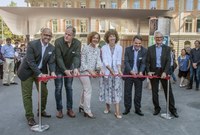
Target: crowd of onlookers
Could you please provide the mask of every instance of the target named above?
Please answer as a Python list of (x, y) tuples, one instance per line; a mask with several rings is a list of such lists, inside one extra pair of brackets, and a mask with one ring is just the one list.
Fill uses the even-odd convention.
[(15, 41), (13, 45), (12, 42), (11, 38), (6, 38), (5, 42), (5, 44), (3, 40), (0, 40), (0, 79), (3, 79), (3, 81), (2, 81), (4, 86), (8, 86), (12, 84), (15, 85), (18, 83), (14, 81), (15, 76), (17, 73), (17, 71), (22, 60), (25, 55), (26, 49), (26, 45), (23, 43), (19, 44), (21, 43), (17, 41)]
[(181, 51), (181, 53), (177, 58), (177, 62), (176, 64), (175, 55), (175, 50), (172, 50), (172, 55), (171, 60), (174, 61), (171, 65), (173, 66), (173, 68), (171, 76), (175, 84), (177, 80), (176, 76), (173, 71), (177, 68), (178, 70), (178, 74), (176, 75), (180, 78), (180, 82), (179, 86), (182, 88), (185, 87), (189, 90), (193, 88), (193, 81), (197, 82), (196, 83), (196, 85), (195, 89), (198, 90), (199, 90), (199, 85), (200, 67), (200, 41), (198, 40), (197, 39), (194, 43), (195, 47), (190, 49), (185, 49), (184, 47)]

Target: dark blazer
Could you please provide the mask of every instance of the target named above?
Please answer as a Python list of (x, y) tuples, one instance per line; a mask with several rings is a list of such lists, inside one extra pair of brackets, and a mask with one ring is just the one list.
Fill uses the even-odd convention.
[(44, 53), (42, 64), (42, 68), (40, 70), (38, 67), (40, 63), (42, 56), (42, 47), (40, 39), (36, 40), (35, 40), (28, 43), (27, 51), (25, 56), (18, 70), (18, 75), (20, 79), (20, 80), (24, 81), (30, 77), (33, 76), (37, 76), (42, 73), (44, 74), (48, 74), (48, 70), (50, 70), (50, 72), (55, 72), (55, 49), (53, 45), (49, 43), (47, 48), (46, 49)]
[[(166, 73), (167, 74), (169, 74), (170, 65), (171, 61), (171, 51), (169, 46), (165, 45), (161, 45), (162, 49), (161, 58), (161, 65), (162, 71)], [(147, 60), (146, 67), (147, 73), (150, 72), (156, 72), (156, 46), (155, 44), (153, 45), (149, 47), (148, 46), (147, 56)]]
[[(134, 53), (133, 46), (130, 46), (126, 48), (125, 51), (125, 55), (124, 66), (125, 64), (124, 73), (125, 75), (129, 75), (131, 70), (132, 70), (134, 63)], [(147, 49), (143, 47), (142, 46), (138, 53), (137, 60), (137, 64), (138, 72), (142, 72), (144, 73), (146, 67), (145, 63), (146, 65), (146, 61)]]

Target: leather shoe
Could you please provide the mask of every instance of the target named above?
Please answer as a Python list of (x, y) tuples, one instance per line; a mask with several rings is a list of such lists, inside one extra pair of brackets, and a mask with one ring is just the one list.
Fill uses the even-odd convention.
[(63, 114), (62, 111), (58, 111), (56, 115), (57, 118), (63, 118)]
[(35, 118), (29, 118), (28, 120), (28, 124), (29, 126), (33, 126), (37, 124), (36, 123), (34, 119)]
[(18, 85), (18, 83), (16, 82), (11, 82), (10, 84), (14, 85)]
[(9, 84), (7, 83), (2, 84), (5, 86), (9, 86)]
[(130, 111), (130, 110), (126, 110), (121, 114), (126, 115), (131, 112)]
[(68, 109), (67, 114), (69, 117), (74, 118), (75, 116), (75, 114), (72, 109)]
[(171, 113), (174, 117), (178, 118), (179, 116), (177, 112), (171, 112)]
[(144, 115), (141, 110), (136, 110), (135, 113), (141, 116), (145, 116)]
[[(41, 113), (42, 118), (43, 117), (50, 118), (51, 116), (51, 115), (44, 111)], [(37, 116), (39, 116), (39, 113), (37, 113)]]
[(186, 90), (189, 90), (193, 88), (190, 86), (186, 88), (188, 89)]
[(160, 112), (160, 110), (155, 110), (153, 114), (154, 115), (158, 115)]

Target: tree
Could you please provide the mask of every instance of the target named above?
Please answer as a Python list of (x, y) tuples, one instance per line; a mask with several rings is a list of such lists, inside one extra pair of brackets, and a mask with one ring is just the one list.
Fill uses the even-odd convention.
[(8, 27), (2, 19), (0, 16), (0, 39), (4, 39), (8, 38), (8, 37), (12, 39), (12, 41), (23, 41), (23, 36), (19, 35), (16, 35), (12, 34), (12, 33)]
[(16, 7), (17, 5), (17, 3), (12, 1), (11, 2), (8, 6), (9, 7)]

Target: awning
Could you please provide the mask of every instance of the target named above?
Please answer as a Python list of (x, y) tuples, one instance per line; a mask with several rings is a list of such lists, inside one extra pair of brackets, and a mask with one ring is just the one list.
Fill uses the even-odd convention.
[(33, 35), (37, 33), (41, 28), (45, 26), (46, 22), (51, 19), (61, 19), (69, 17), (74, 18), (97, 18), (114, 19), (118, 20), (120, 19), (131, 20), (133, 21), (137, 19), (144, 20), (148, 20), (148, 18), (152, 16), (159, 17), (168, 17), (170, 16), (168, 10), (157, 10), (135, 9), (107, 9), (85, 8), (60, 8), (50, 7), (52, 8), (46, 7), (0, 7), (0, 14), (1, 16), (12, 32), (13, 34), (20, 35), (24, 35), (28, 34)]

